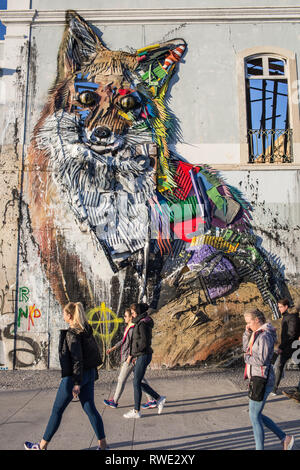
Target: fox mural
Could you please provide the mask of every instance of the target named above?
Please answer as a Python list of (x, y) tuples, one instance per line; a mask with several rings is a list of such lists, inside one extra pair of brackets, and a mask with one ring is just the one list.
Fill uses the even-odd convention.
[(40, 118), (34, 129), (28, 159), (30, 166), (27, 189), (33, 234), (44, 271), (57, 302), (62, 305), (71, 300), (81, 300), (88, 310), (103, 301), (113, 303), (118, 315), (122, 308), (135, 301), (147, 302), (153, 309), (159, 308), (173, 296), (180, 296), (181, 289), (194, 283), (199, 291), (199, 304), (212, 303), (238, 288), (241, 282), (256, 283), (265, 303), (269, 305), (275, 319), (279, 317), (276, 300), (283, 295), (284, 281), (266, 254), (259, 246), (257, 238), (251, 228), (251, 207), (239, 190), (227, 184), (219, 173), (205, 164), (191, 165), (170, 150), (168, 145), (171, 137), (179, 133), (177, 122), (167, 105), (167, 92), (180, 61), (187, 52), (185, 39), (177, 39), (141, 48), (132, 53), (109, 50), (90, 24), (74, 11), (67, 11), (65, 29), (57, 58), (57, 75)]

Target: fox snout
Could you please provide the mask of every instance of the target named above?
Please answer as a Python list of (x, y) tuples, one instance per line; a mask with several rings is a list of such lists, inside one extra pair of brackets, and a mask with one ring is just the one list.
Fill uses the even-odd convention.
[(73, 91), (69, 110), (78, 117), (79, 127), (81, 131), (81, 138), (85, 145), (92, 146), (94, 150), (104, 154), (109, 150), (117, 150), (124, 142), (124, 137), (133, 125), (133, 123), (141, 119), (143, 99), (139, 93), (133, 88), (126, 88), (118, 86), (112, 82), (108, 84), (103, 84), (92, 81), (83, 80), (80, 73), (77, 79), (72, 87)]
[(108, 128), (104, 126), (100, 126), (102, 127), (96, 127), (92, 134), (91, 139), (98, 141), (98, 140), (100, 141), (104, 139), (107, 139), (111, 134), (111, 130)]

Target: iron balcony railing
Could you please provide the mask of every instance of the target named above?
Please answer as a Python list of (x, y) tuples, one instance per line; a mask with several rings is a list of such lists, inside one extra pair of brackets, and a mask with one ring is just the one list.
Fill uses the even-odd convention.
[(293, 161), (292, 144), (292, 129), (263, 129), (248, 129), (249, 157), (249, 163), (290, 163)]

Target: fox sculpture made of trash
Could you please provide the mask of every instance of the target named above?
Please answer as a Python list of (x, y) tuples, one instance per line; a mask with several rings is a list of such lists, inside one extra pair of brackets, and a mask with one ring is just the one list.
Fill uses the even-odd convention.
[[(88, 254), (83, 238), (92, 237), (94, 245), (107, 259), (113, 276), (125, 270), (124, 283), (130, 277), (135, 286), (130, 295), (131, 301), (146, 301), (154, 308), (163, 304), (162, 291), (172, 287), (180, 296), (180, 287), (195, 284), (201, 293), (200, 303), (210, 303), (236, 289), (242, 281), (257, 284), (265, 303), (269, 304), (275, 318), (279, 317), (276, 301), (280, 296), (283, 280), (258, 244), (257, 238), (251, 228), (251, 207), (238, 190), (225, 182), (219, 173), (205, 164), (193, 165), (187, 163), (171, 151), (168, 144), (171, 136), (179, 132), (176, 120), (166, 105), (166, 96), (170, 81), (187, 48), (186, 42), (181, 38), (142, 48), (134, 52), (112, 51), (107, 48), (93, 27), (74, 11), (70, 10), (66, 13), (66, 26), (58, 55), (56, 80), (49, 92), (48, 100), (34, 130), (28, 157), (31, 168), (28, 179), (29, 206), (34, 235), (45, 272), (57, 301), (62, 305), (75, 295), (89, 306), (93, 306), (93, 271), (99, 260), (83, 261)], [(65, 231), (61, 228), (68, 219), (75, 221), (78, 228)]]

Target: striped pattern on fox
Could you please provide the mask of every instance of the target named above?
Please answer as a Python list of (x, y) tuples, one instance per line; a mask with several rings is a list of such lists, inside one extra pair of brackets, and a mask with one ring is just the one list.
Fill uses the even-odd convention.
[[(178, 132), (176, 121), (166, 104), (166, 94), (172, 77), (187, 48), (186, 42), (180, 38), (142, 48), (133, 53), (109, 50), (89, 24), (77, 13), (71, 10), (66, 12), (66, 25), (58, 56), (57, 77), (49, 92), (48, 100), (34, 131), (28, 158), (32, 169), (29, 176), (28, 187), (30, 212), (41, 259), (55, 297), (61, 305), (74, 296), (92, 308), (97, 302), (97, 282), (104, 274), (103, 252), (110, 267), (110, 277), (126, 271), (124, 285), (135, 285), (119, 304), (126, 301), (145, 300), (157, 307), (163, 281), (174, 285), (200, 279), (204, 294), (204, 302), (211, 302), (236, 288), (242, 280), (255, 281), (277, 319), (278, 313), (275, 299), (281, 296), (282, 280), (264, 252), (258, 248), (257, 240), (251, 229), (251, 206), (237, 189), (227, 184), (218, 173), (206, 165), (190, 165), (171, 152), (168, 145), (170, 137)], [(93, 239), (93, 249), (89, 243)]]

